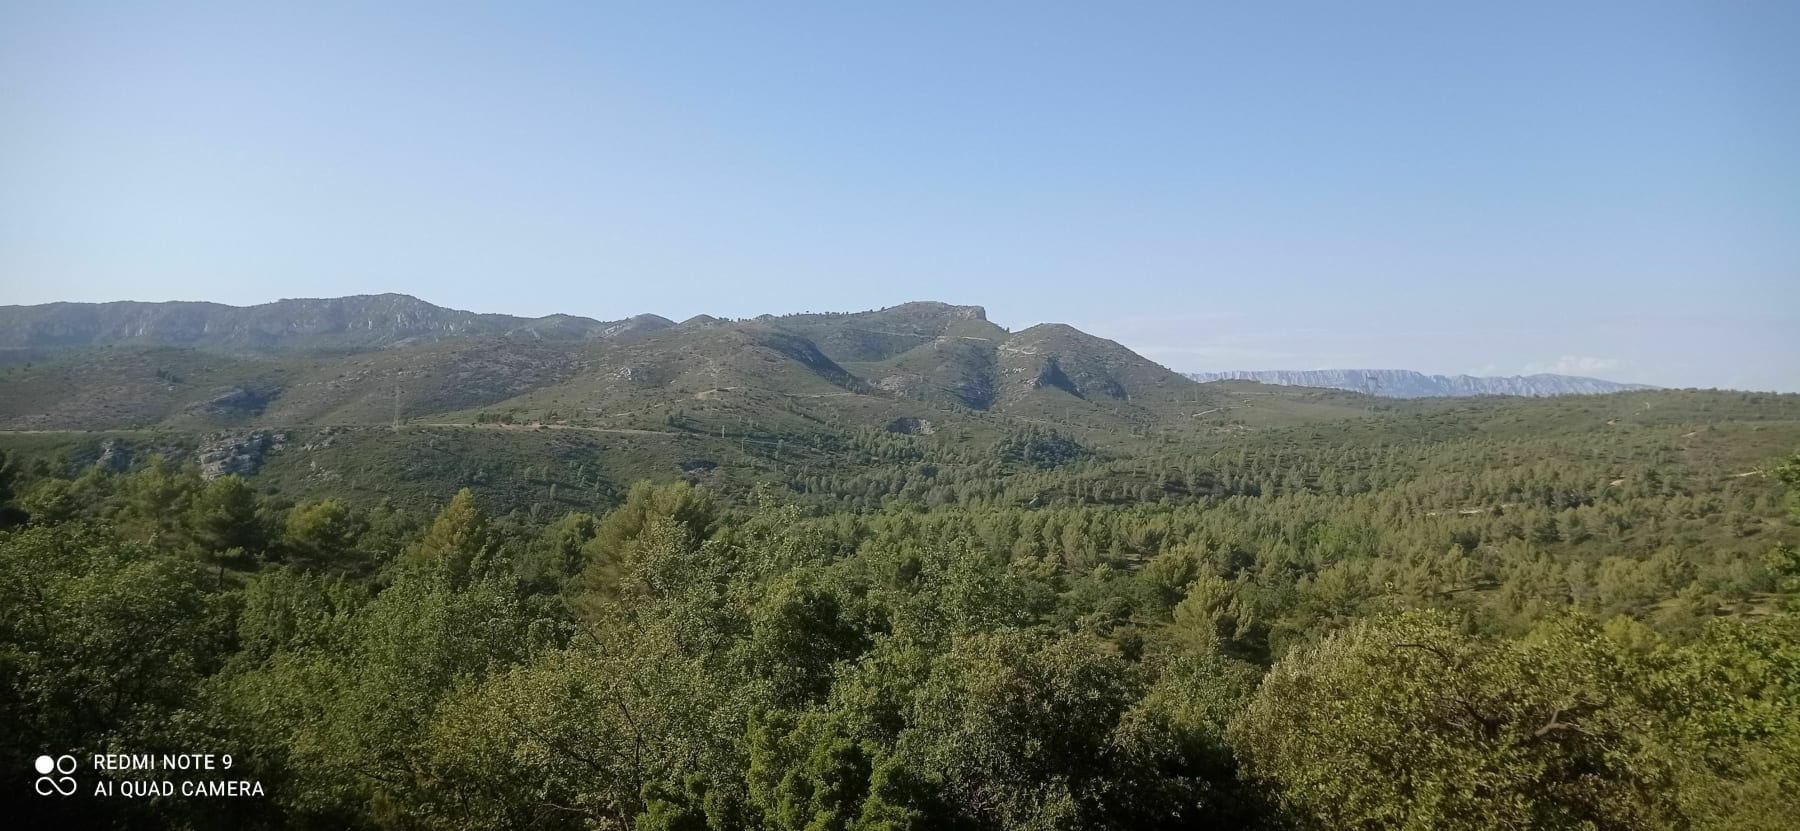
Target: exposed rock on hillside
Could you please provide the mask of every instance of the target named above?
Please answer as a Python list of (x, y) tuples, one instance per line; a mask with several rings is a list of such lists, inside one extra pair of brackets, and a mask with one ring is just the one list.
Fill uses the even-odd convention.
[(116, 439), (108, 438), (101, 443), (101, 452), (95, 463), (104, 469), (116, 472), (122, 472), (128, 469), (132, 461), (132, 454), (129, 448), (125, 446)]
[(597, 330), (597, 337), (610, 338), (633, 334), (653, 332), (671, 328), (677, 324), (666, 318), (652, 314), (641, 314), (616, 323), (600, 325)]
[(245, 476), (255, 473), (262, 465), (267, 455), (283, 448), (287, 438), (286, 434), (259, 430), (244, 434), (217, 434), (209, 437), (200, 446), (197, 453), (201, 475), (205, 480), (227, 475)]
[(886, 425), (886, 430), (895, 433), (909, 435), (932, 435), (936, 433), (936, 427), (930, 420), (917, 417), (904, 417), (894, 420)]

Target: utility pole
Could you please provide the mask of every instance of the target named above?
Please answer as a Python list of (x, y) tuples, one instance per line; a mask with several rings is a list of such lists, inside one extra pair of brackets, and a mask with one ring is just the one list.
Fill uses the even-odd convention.
[(401, 417), (400, 387), (397, 379), (394, 387), (393, 406), (393, 413), (392, 430), (396, 433), (400, 432)]

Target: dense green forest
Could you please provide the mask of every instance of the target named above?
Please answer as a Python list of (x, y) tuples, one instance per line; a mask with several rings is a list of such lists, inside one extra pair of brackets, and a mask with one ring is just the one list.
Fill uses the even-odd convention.
[[(1561, 426), (1591, 404), (1489, 402), (1426, 406), (1409, 417), (1292, 428), (1208, 445), (1145, 439), (1138, 454), (1101, 453), (1051, 428), (1014, 430), (981, 447), (868, 429), (832, 438), (857, 467), (785, 470), (779, 480), (724, 491), (683, 481), (643, 482), (574, 510), (542, 501), (500, 509), (466, 488), (423, 510), (378, 500), (291, 495), (267, 483), (146, 457), (126, 471), (15, 451), (0, 476), (0, 722), (10, 770), (28, 770), (35, 754), (68, 752), (83, 760), (84, 792), (67, 798), (8, 793), (11, 815), (99, 824), (218, 828), (1363, 828), (1782, 829), (1800, 827), (1800, 557), (1800, 458), (1787, 400), (1663, 393), (1664, 420), (1620, 431)], [(94, 780), (144, 775), (87, 771), (93, 753), (231, 753), (230, 777), (258, 782), (261, 798), (91, 797)]]

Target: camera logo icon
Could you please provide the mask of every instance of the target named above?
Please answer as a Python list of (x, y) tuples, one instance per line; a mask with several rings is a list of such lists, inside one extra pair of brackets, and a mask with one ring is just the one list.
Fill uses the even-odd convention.
[(64, 796), (72, 795), (77, 787), (76, 779), (69, 775), (77, 769), (77, 760), (73, 756), (65, 754), (54, 758), (48, 755), (40, 755), (35, 762), (35, 769), (41, 775), (35, 782), (35, 791), (41, 796), (59, 795)]

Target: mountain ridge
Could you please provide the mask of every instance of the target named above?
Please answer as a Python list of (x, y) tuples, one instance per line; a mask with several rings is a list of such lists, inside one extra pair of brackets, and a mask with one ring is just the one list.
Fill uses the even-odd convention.
[(1, 308), (0, 429), (99, 429), (378, 424), (418, 419), (547, 421), (610, 429), (656, 429), (674, 422), (787, 422), (834, 421), (846, 407), (882, 424), (931, 413), (938, 422), (980, 413), (1006, 418), (1113, 427), (1154, 423), (1203, 398), (1195, 384), (1130, 349), (1063, 324), (1041, 324), (1013, 333), (989, 321), (983, 307), (923, 301), (858, 312), (767, 315), (745, 320), (696, 315), (681, 323), (650, 313), (608, 323), (571, 315), (522, 318), (446, 309), (406, 295), (362, 295), (345, 298), (283, 301), (245, 308), (203, 303), (55, 304)]
[(123, 344), (178, 346), (230, 352), (268, 352), (294, 350), (369, 349), (472, 336), (516, 337), (537, 340), (572, 340), (619, 337), (675, 327), (675, 322), (656, 315), (639, 315), (616, 321), (601, 321), (576, 315), (556, 314), (534, 318), (450, 309), (404, 294), (389, 293), (326, 298), (288, 298), (246, 307), (203, 301), (126, 301), (0, 306), (0, 349), (56, 349)]
[(1183, 373), (1189, 379), (1203, 383), (1228, 380), (1249, 381), (1273, 385), (1338, 389), (1389, 398), (1412, 398), (1505, 395), (1533, 397), (1580, 394), (1605, 394), (1625, 391), (1658, 389), (1654, 386), (1618, 382), (1596, 378), (1545, 373), (1509, 376), (1435, 375), (1409, 370), (1383, 369), (1338, 369), (1334, 370), (1274, 370)]

